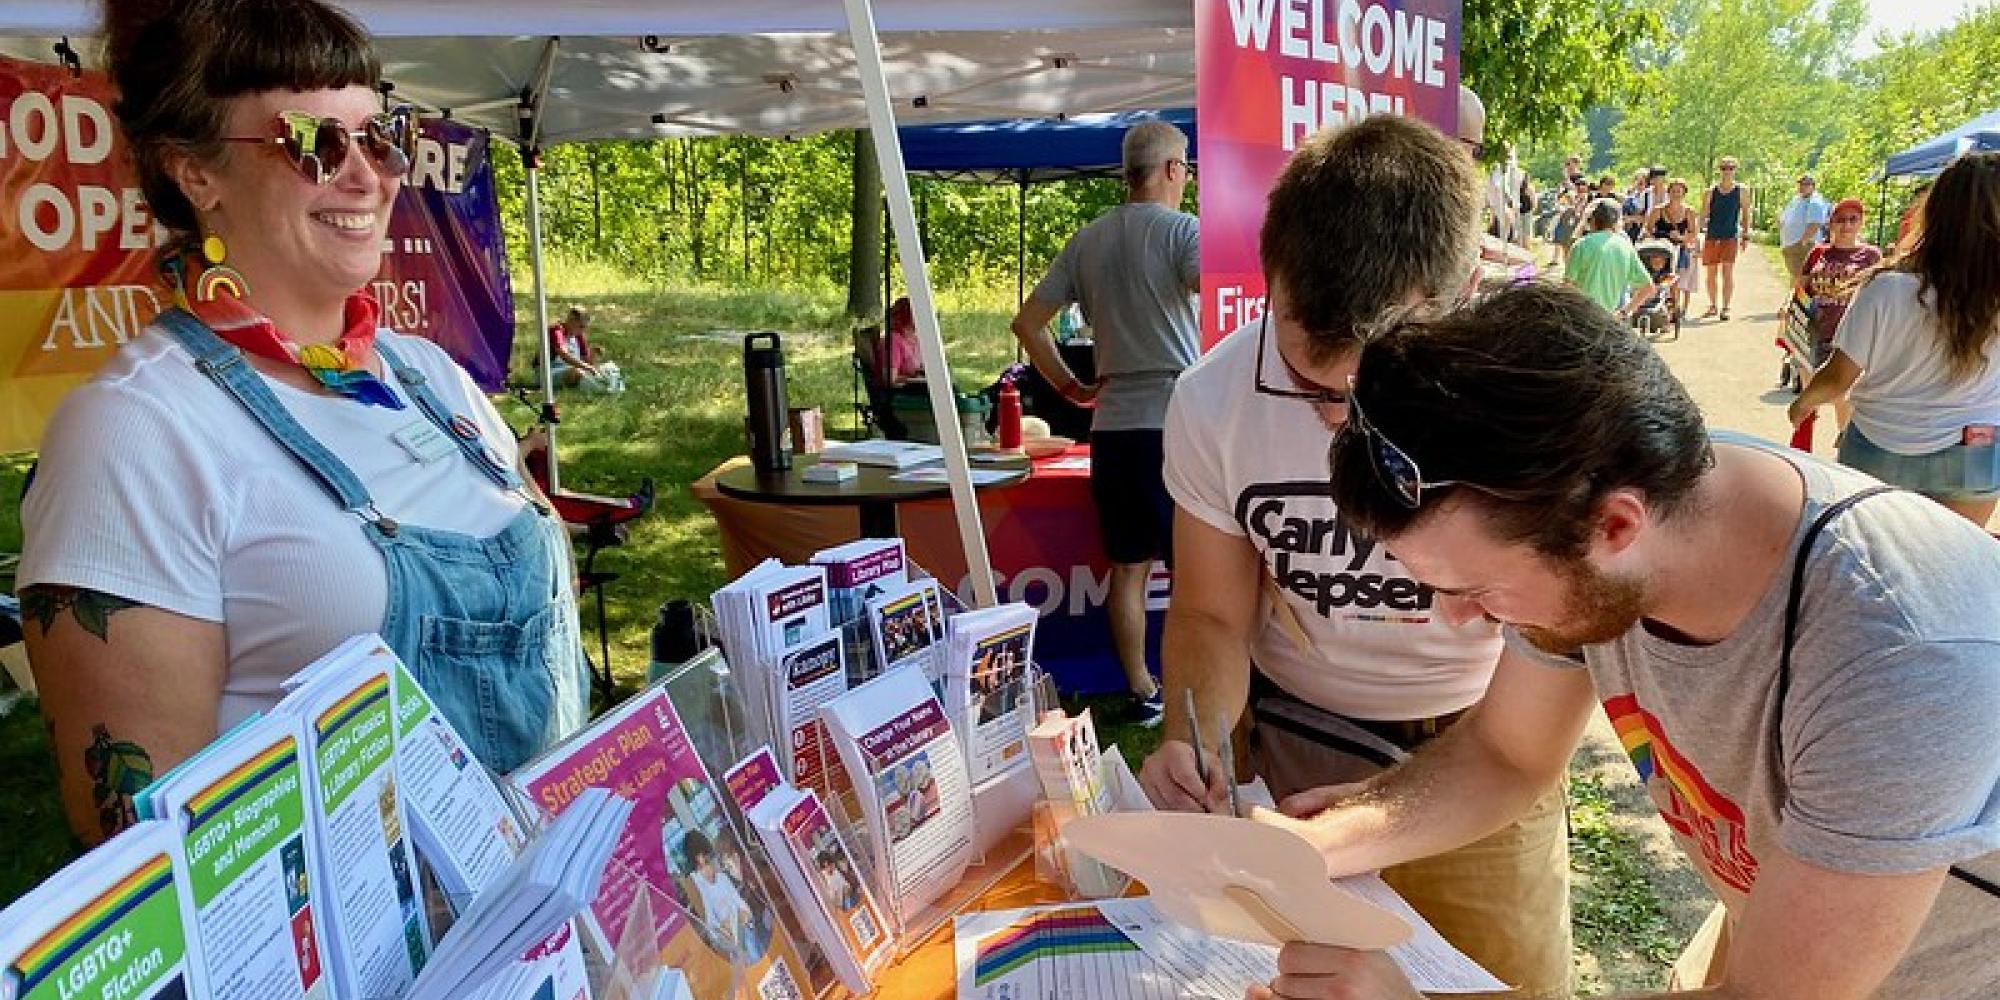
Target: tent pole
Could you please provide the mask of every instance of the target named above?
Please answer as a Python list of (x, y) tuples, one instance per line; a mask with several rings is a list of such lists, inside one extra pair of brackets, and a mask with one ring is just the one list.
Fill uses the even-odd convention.
[(1875, 245), (1879, 248), (1882, 244), (1884, 226), (1886, 222), (1886, 198), (1888, 179), (1886, 173), (1879, 183), (1878, 207), (1875, 240)]
[(885, 76), (870, 0), (844, 0), (850, 33), (870, 124), (870, 130), (882, 168), (893, 227), (899, 238), (906, 285), (915, 314), (933, 415), (943, 450), (948, 481), (975, 606), (988, 607), (997, 603), (997, 591), (957, 411), (952, 380), (937, 319), (933, 294)]
[(519, 123), (519, 142), (527, 188), (527, 219), (537, 319), (536, 336), (543, 389), (541, 420), (546, 429), (547, 445), (548, 494), (554, 496), (560, 489), (558, 430), (552, 351), (548, 336), (550, 324), (544, 263), (539, 178), (542, 156), (540, 107), (547, 94), (560, 44), (560, 38), (550, 37), (544, 43), (533, 81), (520, 95), (516, 113)]
[[(550, 343), (547, 332), (550, 326), (544, 263), (539, 188), (540, 151), (532, 149), (523, 151), (527, 194), (527, 218), (537, 320), (537, 339), (543, 388), (544, 415), (553, 412), (555, 404), (555, 386)], [(560, 489), (557, 440), (558, 427), (554, 421), (546, 423), (547, 443), (548, 494), (555, 495)]]
[[(1028, 180), (1027, 172), (1024, 168), (1018, 177), (1017, 190), (1017, 310), (1025, 301), (1025, 198)], [(1016, 363), (1023, 362), (1023, 349), (1017, 340), (1016, 349)]]

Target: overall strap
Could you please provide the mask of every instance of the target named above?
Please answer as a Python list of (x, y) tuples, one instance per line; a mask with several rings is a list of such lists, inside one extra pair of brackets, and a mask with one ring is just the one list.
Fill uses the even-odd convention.
[(404, 364), (398, 353), (383, 338), (377, 337), (374, 348), (424, 414), (444, 435), (455, 443), (470, 462), (503, 490), (519, 490), (522, 485), (514, 470), (503, 464), (486, 444), (477, 427), (468, 417), (453, 415), (429, 387), (427, 378), (418, 369)]
[[(1814, 542), (1832, 520), (1859, 502), (1870, 497), (1895, 491), (1894, 486), (1878, 485), (1847, 496), (1825, 508), (1809, 527), (1802, 540), (1794, 562), (1785, 615), (1778, 682), (1778, 711), (1781, 725), (1784, 705), (1790, 686), (1792, 653), (1802, 599), (1804, 572)], [(2000, 884), (1954, 864), (1949, 870), (1952, 876), (1990, 896), (2000, 899)]]
[(374, 508), (369, 492), (347, 466), (295, 421), (238, 348), (225, 342), (202, 321), (178, 307), (161, 312), (156, 320), (194, 357), (196, 368), (236, 399), (252, 417), (312, 475), (345, 510), (359, 514)]

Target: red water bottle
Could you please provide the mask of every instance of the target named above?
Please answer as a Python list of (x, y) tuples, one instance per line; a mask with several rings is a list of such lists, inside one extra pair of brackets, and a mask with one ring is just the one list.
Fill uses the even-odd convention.
[(998, 430), (1000, 447), (1004, 450), (1019, 450), (1022, 444), (1022, 411), (1021, 396), (1011, 377), (1003, 380), (998, 399)]

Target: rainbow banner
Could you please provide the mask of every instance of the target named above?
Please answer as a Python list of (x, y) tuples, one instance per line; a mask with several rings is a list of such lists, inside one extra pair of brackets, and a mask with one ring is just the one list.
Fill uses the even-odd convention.
[[(0, 188), (7, 209), (0, 212), (0, 453), (34, 449), (58, 402), (142, 330), (172, 300), (155, 268), (155, 249), (165, 238), (144, 201), (111, 112), (117, 94), (104, 74), (0, 57)], [(383, 325), (433, 340), (460, 362), (483, 388), (496, 392), (504, 383), (512, 341), (513, 307), (487, 134), (454, 121), (427, 120), (422, 123), (416, 162), (392, 211), (382, 269), (370, 287), (382, 308)]]
[(1233, 329), (1262, 316), (1267, 298), (1257, 248), (1267, 193), (1290, 155), (1303, 139), (1322, 128), (1380, 113), (1411, 114), (1449, 132), (1456, 128), (1461, 10), (1459, 0), (1200, 0), (1196, 3), (1197, 109), (1201, 132), (1201, 245), (1203, 345), (1211, 346)]

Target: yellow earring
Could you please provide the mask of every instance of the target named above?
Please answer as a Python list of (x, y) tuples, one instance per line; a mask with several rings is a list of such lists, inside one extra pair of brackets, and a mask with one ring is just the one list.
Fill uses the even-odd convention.
[(212, 302), (225, 295), (239, 299), (247, 294), (247, 284), (240, 272), (226, 265), (227, 247), (220, 235), (211, 233), (205, 236), (201, 243), (201, 253), (206, 265), (197, 279), (195, 293), (197, 300), (203, 302)]

